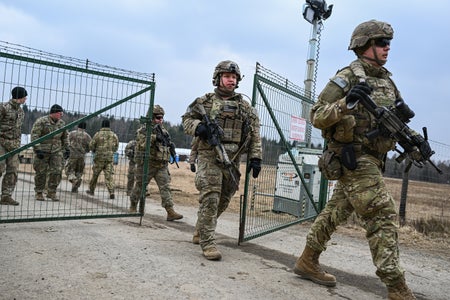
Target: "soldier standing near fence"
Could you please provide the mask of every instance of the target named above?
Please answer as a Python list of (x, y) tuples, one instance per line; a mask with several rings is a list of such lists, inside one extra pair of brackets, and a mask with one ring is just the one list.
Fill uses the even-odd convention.
[[(70, 154), (67, 129), (49, 138), (44, 140), (34, 146), (34, 151), (36, 155), (33, 166), (35, 171), (35, 186), (36, 200), (40, 201), (44, 201), (43, 191), (47, 188), (47, 197), (54, 201), (60, 201), (56, 194), (56, 190), (61, 181), (64, 159), (68, 158)], [(51, 108), (48, 116), (44, 116), (36, 120), (32, 127), (31, 136), (31, 141), (34, 141), (65, 126), (65, 122), (61, 119), (63, 115), (63, 109), (59, 104), (54, 104)]]
[[(27, 91), (22, 87), (14, 87), (11, 92), (12, 97), (8, 102), (0, 103), (0, 156), (12, 151), (20, 147), (21, 137), (21, 129), (24, 119), (24, 112), (21, 105), (25, 103), (27, 98)], [(16, 154), (0, 162), (0, 177), (4, 174), (2, 182), (1, 197), (0, 204), (5, 205), (19, 205), (19, 203), (12, 198), (12, 194), (15, 188), (17, 182), (19, 162), (18, 154)]]
[(113, 162), (114, 158), (114, 153), (117, 152), (119, 145), (119, 141), (117, 136), (110, 128), (110, 121), (106, 119), (102, 121), (102, 122), (100, 131), (95, 134), (90, 143), (89, 149), (94, 153), (93, 175), (89, 183), (89, 189), (85, 192), (90, 195), (94, 195), (94, 193), (100, 173), (103, 171), (105, 179), (105, 183), (108, 190), (110, 199), (115, 199), (114, 189), (115, 189), (113, 176), (114, 172)]
[(216, 67), (213, 74), (213, 84), (216, 88), (213, 93), (208, 93), (192, 102), (182, 117), (185, 134), (198, 137), (197, 157), (198, 161), (195, 182), (196, 188), (200, 191), (198, 217), (193, 238), (193, 243), (200, 243), (205, 258), (211, 260), (220, 260), (222, 256), (215, 243), (215, 231), (218, 217), (226, 210), (232, 197), (236, 192), (239, 186), (240, 175), (239, 168), (242, 153), (247, 153), (249, 161), (249, 171), (253, 170), (252, 177), (257, 178), (261, 169), (261, 161), (262, 155), (259, 118), (255, 109), (251, 107), (249, 103), (244, 100), (242, 95), (234, 92), (242, 78), (238, 65), (231, 61), (222, 61)]
[(173, 207), (174, 205), (170, 188), (171, 177), (168, 168), (168, 164), (170, 160), (171, 147), (174, 151), (175, 145), (170, 140), (170, 135), (163, 126), (163, 120), (165, 112), (161, 106), (155, 105), (153, 109), (152, 122), (153, 129), (150, 139), (150, 153), (148, 162), (147, 177), (144, 183), (144, 157), (146, 146), (146, 127), (144, 126), (137, 131), (136, 140), (136, 151), (135, 158), (137, 166), (136, 171), (135, 185), (130, 200), (130, 212), (136, 212), (139, 200), (143, 187), (147, 187), (151, 179), (155, 178), (161, 197), (161, 206), (164, 207), (167, 213), (167, 221), (181, 220), (184, 216), (176, 212)]
[[(296, 262), (294, 272), (304, 278), (326, 286), (336, 286), (336, 278), (322, 270), (319, 263), (319, 256), (326, 249), (326, 245), (338, 226), (346, 221), (354, 211), (362, 222), (370, 248), (377, 275), (388, 288), (388, 299), (417, 299), (405, 283), (404, 270), (400, 267), (399, 260), (397, 213), (394, 200), (386, 188), (381, 172), (387, 152), (394, 149), (395, 141), (390, 135), (382, 133), (369, 140), (367, 134), (378, 128), (373, 116), (359, 102), (371, 97), (377, 105), (391, 107), (396, 100), (402, 98), (391, 77), (391, 73), (383, 67), (387, 60), (393, 33), (392, 27), (387, 23), (373, 20), (359, 24), (352, 34), (349, 49), (354, 51), (357, 57), (349, 66), (339, 71), (329, 82), (319, 96), (311, 111), (311, 121), (314, 126), (322, 130), (322, 134), (328, 144), (319, 162), (319, 166), (324, 176), (331, 180), (338, 180), (332, 196), (325, 208), (316, 218), (308, 234), (303, 252)], [(431, 149), (423, 138), (418, 147), (424, 157), (430, 157)]]
[(85, 154), (90, 151), (89, 146), (91, 140), (91, 136), (86, 132), (86, 122), (82, 122), (78, 124), (78, 128), (74, 130), (69, 133), (69, 141), (70, 155), (67, 162), (66, 167), (66, 175), (68, 176), (68, 180), (72, 183), (72, 193), (77, 193), (82, 181), (82, 177), (84, 172), (85, 164)]
[(132, 141), (128, 142), (125, 148), (125, 154), (129, 160), (127, 176), (127, 195), (130, 196), (132, 192), (134, 186), (135, 178), (136, 165), (135, 158), (136, 140), (130, 140)]

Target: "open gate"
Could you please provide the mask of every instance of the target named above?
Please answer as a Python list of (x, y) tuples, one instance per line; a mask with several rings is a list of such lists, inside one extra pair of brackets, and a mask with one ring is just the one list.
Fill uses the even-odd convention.
[[(15, 44), (0, 41), (0, 94), (3, 101), (9, 101), (11, 88), (22, 85), (28, 92), (28, 99), (23, 107), (25, 114), (21, 147), (0, 157), (3, 160), (18, 153), (21, 161), (19, 168), (18, 181), (12, 197), (21, 204), (17, 206), (0, 205), (0, 223), (58, 220), (65, 219), (102, 218), (133, 216), (142, 216), (144, 213), (128, 213), (129, 199), (126, 193), (128, 160), (124, 153), (124, 148), (127, 142), (133, 139), (136, 131), (140, 126), (140, 117), (152, 112), (155, 92), (154, 74), (141, 73), (105, 66), (88, 61), (53, 54)], [(35, 201), (33, 158), (32, 146), (64, 130), (73, 131), (80, 122), (86, 121), (87, 125), (86, 131), (92, 136), (99, 130), (103, 119), (110, 120), (110, 128), (119, 136), (120, 146), (114, 158), (115, 199), (111, 199), (101, 176), (98, 181), (94, 197), (85, 193), (92, 174), (93, 154), (86, 155), (86, 165), (82, 183), (78, 193), (71, 193), (71, 185), (63, 171), (63, 178), (58, 188), (59, 202)], [(46, 135), (30, 143), (29, 136), (33, 124), (37, 118), (48, 114), (52, 104), (60, 104), (64, 109), (63, 120), (67, 123), (64, 128)], [(141, 201), (145, 202), (145, 188), (141, 194)], [(146, 118), (142, 118), (144, 122), (151, 122)]]
[(326, 203), (328, 187), (327, 179), (322, 179), (317, 164), (318, 157), (322, 152), (322, 146), (323, 140), (319, 131), (313, 128), (309, 121), (309, 112), (313, 102), (306, 94), (304, 90), (282, 77), (274, 73), (257, 63), (254, 78), (252, 104), (258, 110), (261, 126), (260, 130), (263, 150), (263, 163), (261, 173), (257, 179), (252, 178), (248, 173), (245, 178), (245, 190), (241, 198), (239, 242), (246, 241), (313, 218), (317, 215)]

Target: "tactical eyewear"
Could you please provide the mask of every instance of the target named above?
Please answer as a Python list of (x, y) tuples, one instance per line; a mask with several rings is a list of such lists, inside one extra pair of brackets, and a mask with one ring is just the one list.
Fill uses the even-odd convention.
[(154, 117), (156, 118), (154, 119), (160, 120), (164, 118), (163, 116), (159, 115)]
[(380, 47), (385, 47), (390, 45), (391, 40), (387, 38), (381, 38), (379, 39), (375, 39), (374, 42), (375, 46)]

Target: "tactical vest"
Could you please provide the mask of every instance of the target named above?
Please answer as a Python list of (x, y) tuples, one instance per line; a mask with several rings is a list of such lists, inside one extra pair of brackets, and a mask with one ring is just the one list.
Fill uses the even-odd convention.
[(220, 127), (223, 129), (224, 133), (221, 141), (224, 145), (229, 144), (236, 144), (240, 146), (244, 139), (243, 134), (247, 122), (249, 122), (249, 113), (245, 108), (241, 94), (234, 95), (231, 99), (223, 100), (219, 98), (213, 93), (205, 94), (205, 101), (202, 103), (211, 120), (216, 120)]
[[(378, 128), (378, 124), (374, 116), (369, 113), (362, 105), (358, 105), (349, 115), (344, 116), (340, 122), (333, 126), (332, 139), (337, 142), (336, 146), (347, 143), (353, 143), (362, 153), (367, 152), (373, 155), (378, 156), (394, 149), (395, 141), (389, 137), (380, 135), (370, 140), (367, 138), (366, 134)], [(379, 77), (367, 75), (362, 64), (358, 59), (350, 64), (351, 65), (343, 70), (350, 68), (355, 78), (347, 78), (351, 81), (343, 90), (347, 93), (353, 86), (360, 82), (365, 82), (374, 89), (370, 96), (378, 106), (391, 106), (400, 95), (398, 90), (393, 81), (390, 79), (388, 71), (384, 69), (380, 70), (382, 76)], [(341, 140), (339, 137), (343, 137)]]

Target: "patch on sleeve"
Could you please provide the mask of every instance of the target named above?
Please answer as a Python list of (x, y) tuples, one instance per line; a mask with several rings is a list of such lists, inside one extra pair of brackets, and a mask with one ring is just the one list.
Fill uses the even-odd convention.
[(336, 76), (332, 78), (329, 80), (333, 82), (341, 88), (344, 89), (348, 86), (348, 82), (344, 79), (341, 77)]

